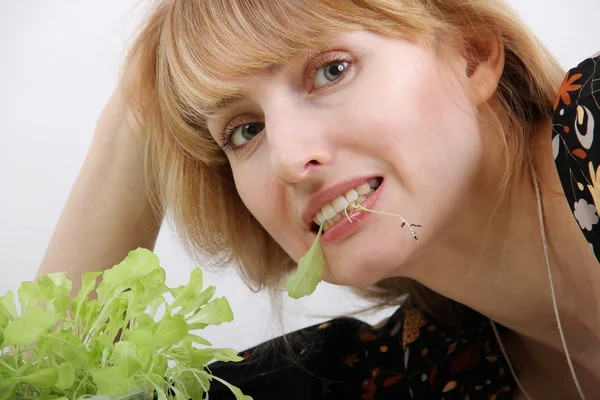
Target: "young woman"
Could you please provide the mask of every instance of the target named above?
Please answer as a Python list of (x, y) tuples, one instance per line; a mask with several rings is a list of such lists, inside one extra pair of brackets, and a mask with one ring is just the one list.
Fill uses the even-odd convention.
[[(132, 156), (122, 180), (140, 186), (139, 162), (145, 162), (146, 183), (159, 208), (171, 212), (190, 251), (211, 255), (215, 261), (237, 265), (252, 286), (277, 290), (316, 240), (321, 245), (323, 281), (352, 287), (387, 304), (409, 297), (392, 317), (378, 328), (346, 318), (306, 330), (310, 343), (292, 362), (267, 351), (237, 366), (215, 365), (220, 374), (256, 398), (468, 399), (507, 398), (542, 399), (592, 398), (600, 391), (600, 322), (597, 304), (600, 293), (600, 240), (596, 238), (598, 193), (593, 120), (600, 112), (594, 89), (600, 74), (592, 57), (567, 75), (502, 0), (354, 0), (246, 1), (242, 0), (158, 1), (132, 49), (123, 88), (113, 102), (124, 101), (134, 113), (120, 116), (120, 130), (130, 121), (139, 139), (122, 138), (118, 147), (106, 136), (91, 149), (101, 155), (103, 145)], [(141, 242), (150, 248), (160, 221), (147, 199), (122, 184), (112, 206), (102, 206), (91, 226), (102, 226), (102, 220), (136, 210), (120, 231), (129, 241), (97, 258), (107, 265)], [(40, 271), (52, 270), (66, 237), (83, 222), (67, 210)], [(95, 208), (84, 200), (92, 183), (84, 172), (73, 193), (70, 209)], [(96, 156), (95, 163), (116, 171), (124, 157)], [(105, 250), (120, 236), (106, 239)]]

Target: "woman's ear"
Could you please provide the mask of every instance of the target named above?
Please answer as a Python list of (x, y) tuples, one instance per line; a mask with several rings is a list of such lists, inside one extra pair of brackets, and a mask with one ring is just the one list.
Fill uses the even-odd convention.
[(469, 94), (472, 102), (475, 106), (479, 106), (489, 100), (495, 93), (504, 69), (505, 57), (504, 47), (502, 41), (498, 40), (486, 40), (470, 46), (468, 56), (468, 61), (465, 74), (466, 73), (468, 80)]

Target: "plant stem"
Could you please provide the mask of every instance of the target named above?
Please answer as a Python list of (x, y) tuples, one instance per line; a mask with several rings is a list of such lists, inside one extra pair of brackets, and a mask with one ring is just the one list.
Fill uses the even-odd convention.
[(409, 229), (415, 241), (419, 244), (419, 240), (416, 234), (412, 227), (421, 227), (421, 225), (413, 224), (408, 223), (401, 215), (368, 209), (360, 204), (352, 204), (352, 208), (353, 208), (359, 211), (363, 211), (396, 217), (403, 221), (401, 227), (408, 226)]
[(8, 364), (0, 358), (0, 364), (9, 369), (16, 374), (17, 372), (18, 371), (14, 369)]

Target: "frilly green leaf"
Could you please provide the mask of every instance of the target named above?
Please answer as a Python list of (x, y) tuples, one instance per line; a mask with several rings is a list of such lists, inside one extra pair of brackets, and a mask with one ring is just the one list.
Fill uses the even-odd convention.
[(40, 307), (32, 308), (28, 307), (27, 311), (20, 317), (14, 320), (4, 331), (4, 345), (23, 345), (30, 344), (38, 340), (42, 334), (53, 326), (58, 320), (58, 316)]
[(108, 300), (127, 288), (131, 287), (136, 280), (141, 278), (160, 268), (158, 257), (152, 252), (142, 248), (130, 252), (126, 258), (119, 264), (105, 271), (102, 276), (102, 280), (96, 289), (98, 300), (101, 304), (105, 304)]
[(4, 296), (0, 297), (0, 316), (4, 316), (9, 320), (7, 321), (12, 321), (17, 318), (17, 312), (15, 303), (14, 299), (14, 295), (13, 291), (9, 290)]
[(127, 394), (138, 387), (138, 385), (133, 377), (122, 377), (119, 367), (114, 366), (110, 367), (107, 367), (95, 369), (91, 371), (91, 375), (95, 384), (97, 385), (98, 393), (113, 396), (123, 396)]
[(18, 295), (20, 306), (20, 310), (21, 314), (26, 313), (30, 307), (34, 307), (39, 302), (40, 296), (39, 289), (37, 284), (33, 282), (26, 281), (22, 282), (18, 290)]
[(199, 312), (192, 316), (186, 321), (190, 324), (195, 324), (218, 325), (222, 323), (233, 321), (233, 314), (229, 304), (226, 298), (223, 297), (217, 298), (207, 303)]
[(165, 316), (155, 326), (151, 345), (156, 349), (167, 348), (178, 343), (187, 336), (189, 328), (183, 316), (179, 315), (174, 315), (172, 316)]
[(141, 367), (141, 363), (137, 354), (137, 347), (133, 342), (125, 341), (121, 341), (114, 344), (113, 358), (115, 366), (119, 367), (122, 376), (127, 377), (132, 377), (138, 372)]

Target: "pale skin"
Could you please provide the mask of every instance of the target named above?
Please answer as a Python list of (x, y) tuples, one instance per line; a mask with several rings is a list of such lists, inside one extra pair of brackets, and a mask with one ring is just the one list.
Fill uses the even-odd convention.
[[(246, 98), (215, 114), (209, 121), (210, 133), (220, 142), (223, 130), (233, 127), (235, 145), (246, 145), (227, 152), (240, 197), (259, 222), (296, 261), (307, 251), (316, 235), (302, 223), (301, 214), (310, 196), (322, 188), (352, 178), (369, 175), (383, 176), (386, 185), (374, 209), (397, 214), (424, 227), (419, 230), (420, 245), (416, 245), (407, 228), (401, 229), (397, 219), (380, 216), (371, 217), (358, 231), (338, 243), (322, 246), (327, 263), (322, 277), (329, 282), (351, 286), (367, 286), (389, 276), (412, 277), (447, 297), (459, 301), (515, 331), (504, 338), (526, 391), (535, 399), (572, 398), (576, 395), (556, 325), (540, 232), (535, 194), (528, 174), (518, 173), (498, 210), (496, 193), (503, 174), (502, 147), (484, 105), (494, 105), (494, 95), (505, 63), (501, 44), (491, 40), (480, 61), (472, 66), (457, 52), (444, 63), (420, 46), (403, 41), (388, 39), (362, 31), (341, 36), (330, 48), (312, 58), (300, 58), (272, 71), (235, 80)], [(550, 120), (539, 124), (532, 150), (541, 180), (541, 191), (558, 302), (567, 341), (587, 396), (600, 391), (600, 322), (597, 307), (600, 290), (600, 266), (579, 228), (564, 197), (551, 153)], [(311, 70), (311, 66), (325, 58), (344, 70), (338, 77), (323, 80), (323, 67)], [(237, 125), (251, 124), (257, 135), (242, 135)]]

